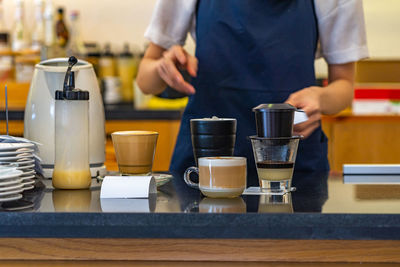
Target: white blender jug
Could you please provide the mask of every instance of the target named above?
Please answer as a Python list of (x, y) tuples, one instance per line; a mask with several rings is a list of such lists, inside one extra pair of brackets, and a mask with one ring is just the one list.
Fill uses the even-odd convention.
[[(32, 79), (25, 109), (24, 122), (24, 137), (30, 140), (40, 143), (39, 148), (39, 156), (42, 160), (43, 175), (47, 178), (51, 178), (54, 169), (55, 149), (55, 90), (63, 90), (64, 77), (68, 66), (68, 58), (56, 58), (44, 61), (36, 65), (34, 75)], [(107, 170), (104, 165), (105, 159), (105, 117), (103, 104), (97, 79), (92, 65), (85, 61), (79, 60), (73, 69), (76, 86), (88, 90), (90, 95), (89, 106), (89, 155), (90, 169), (92, 177), (99, 175), (104, 176)]]

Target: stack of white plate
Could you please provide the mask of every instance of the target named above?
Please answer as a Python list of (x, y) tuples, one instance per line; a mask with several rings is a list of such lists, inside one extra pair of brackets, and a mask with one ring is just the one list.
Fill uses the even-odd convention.
[[(16, 170), (13, 170), (20, 172), (19, 179), (21, 179), (22, 191), (29, 190), (34, 188), (35, 179), (35, 170), (34, 147), (35, 145), (31, 143), (0, 143), (0, 163), (6, 163), (15, 164)], [(5, 173), (5, 177), (0, 179), (10, 182), (6, 175), (12, 175)], [(2, 196), (1, 194), (2, 186), (0, 180), (0, 202)], [(16, 174), (17, 172), (12, 173)], [(1, 177), (1, 172), (0, 176)]]
[(1, 165), (0, 168), (0, 202), (10, 201), (15, 200), (22, 198), (22, 194), (21, 194), (24, 190), (24, 186), (23, 181), (21, 176), (23, 172), (16, 169), (16, 165), (10, 167)]

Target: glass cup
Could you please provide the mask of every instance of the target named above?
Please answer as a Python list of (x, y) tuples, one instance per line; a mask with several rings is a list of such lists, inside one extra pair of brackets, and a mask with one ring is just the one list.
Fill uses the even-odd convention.
[(151, 174), (158, 136), (158, 132), (148, 131), (119, 131), (111, 134), (112, 139), (118, 165), (119, 171), (122, 175), (147, 175)]
[(298, 146), (301, 136), (274, 138), (269, 138), (254, 136), (250, 137), (252, 144), (253, 150), (260, 186), (262, 192), (273, 193), (283, 193), (291, 191), (291, 184)]
[[(241, 195), (246, 187), (247, 169), (247, 165), (246, 158), (242, 157), (204, 157), (198, 159), (198, 167), (191, 167), (187, 169), (184, 175), (184, 180), (189, 186), (200, 189), (200, 190), (205, 196), (213, 198), (233, 198)], [(195, 183), (189, 179), (192, 172), (196, 172), (199, 176), (199, 183)]]

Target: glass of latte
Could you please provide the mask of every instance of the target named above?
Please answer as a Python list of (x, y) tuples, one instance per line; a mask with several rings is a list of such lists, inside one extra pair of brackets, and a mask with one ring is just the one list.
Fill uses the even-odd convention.
[(147, 175), (151, 174), (158, 136), (158, 132), (148, 131), (120, 131), (118, 132), (113, 132), (111, 135), (120, 174), (123, 175), (131, 175), (135, 176), (142, 175)]
[(264, 137), (252, 136), (250, 138), (252, 143), (253, 151), (260, 185), (261, 191), (269, 193), (278, 193), (276, 194), (285, 193), (291, 191), (291, 183), (299, 141), (302, 136), (284, 137), (268, 138)]

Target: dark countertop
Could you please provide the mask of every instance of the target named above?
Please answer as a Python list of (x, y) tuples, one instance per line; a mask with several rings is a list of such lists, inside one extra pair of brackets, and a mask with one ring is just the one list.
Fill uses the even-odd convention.
[[(105, 105), (105, 114), (106, 120), (180, 120), (183, 110), (138, 110), (134, 109), (132, 104), (121, 104), (119, 105)], [(9, 110), (9, 120), (24, 120), (24, 110)], [(0, 112), (0, 120), (5, 120), (6, 118), (5, 113), (2, 109)]]
[[(100, 186), (94, 179), (90, 190), (52, 190), (50, 180), (43, 181), (49, 188), (37, 187), (29, 192), (24, 192), (24, 201), (32, 201), (34, 206), (23, 211), (13, 212), (5, 210), (4, 203), (0, 215), (0, 237), (64, 237), (121, 238), (237, 238), (351, 240), (400, 240), (400, 185), (364, 185), (344, 184), (342, 176), (329, 175), (325, 173), (297, 173), (292, 181), (298, 190), (282, 197), (246, 196), (235, 199), (211, 199), (203, 198), (198, 191), (187, 187), (180, 178), (175, 177), (172, 181), (160, 187), (156, 197), (145, 199), (99, 200)], [(38, 180), (37, 185), (43, 184)]]

